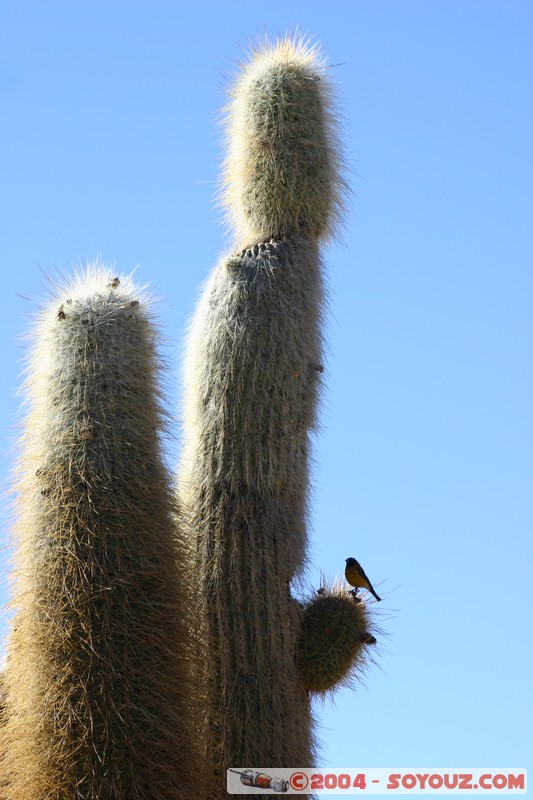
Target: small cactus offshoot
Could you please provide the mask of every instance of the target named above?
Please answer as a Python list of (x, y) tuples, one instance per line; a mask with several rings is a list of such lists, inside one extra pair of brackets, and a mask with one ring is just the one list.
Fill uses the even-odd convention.
[(365, 660), (365, 646), (376, 644), (376, 640), (370, 630), (371, 624), (370, 615), (364, 603), (356, 601), (340, 586), (335, 585), (321, 591), (304, 606), (297, 650), (297, 661), (302, 682), (308, 691), (318, 693), (325, 693), (349, 679), (358, 663)]

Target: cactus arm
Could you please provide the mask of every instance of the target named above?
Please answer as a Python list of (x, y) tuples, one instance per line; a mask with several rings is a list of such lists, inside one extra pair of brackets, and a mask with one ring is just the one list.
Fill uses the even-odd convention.
[(19, 471), (17, 579), (14, 600), (16, 615), (10, 641), (6, 676), (2, 774), (5, 780), (4, 800), (79, 800), (83, 798), (185, 800), (195, 796), (194, 759), (188, 739), (186, 708), (189, 692), (182, 660), (185, 609), (175, 557), (174, 506), (169, 478), (160, 454), (159, 437), (164, 425), (154, 344), (157, 340), (149, 297), (127, 278), (120, 280), (99, 266), (88, 271), (63, 288), (42, 314), (37, 327), (26, 389), (29, 409), (25, 422)]
[(243, 66), (233, 88), (227, 111), (227, 142), (222, 199), (226, 209), (228, 225), (235, 231), (238, 241), (249, 244), (273, 235), (299, 233), (316, 241), (332, 237), (343, 220), (344, 201), (347, 191), (338, 132), (338, 114), (326, 64), (317, 46), (301, 38), (287, 38), (259, 48)]
[(318, 294), (316, 290), (318, 263), (316, 247), (307, 241), (267, 242), (219, 263), (191, 329), (186, 378), (189, 394), (186, 421), (195, 433), (184, 454), (180, 486), (187, 527), (194, 541), (199, 579), (199, 618), (209, 645), (198, 673), (206, 676), (205, 727), (201, 737), (216, 764), (231, 766), (309, 764), (311, 759), (310, 718), (306, 692), (299, 683), (293, 651), (295, 647), (289, 582), (302, 567), (306, 543), (308, 429), (313, 423), (319, 374), (314, 367), (320, 352), (317, 337)]
[[(332, 234), (341, 215), (344, 184), (326, 68), (316, 49), (301, 40), (287, 39), (262, 49), (243, 68), (228, 109), (228, 143), (223, 196), (237, 251), (219, 262), (206, 285), (190, 327), (185, 360), (184, 447), (179, 478), (179, 497), (195, 556), (191, 568), (199, 580), (195, 621), (199, 640), (207, 644), (197, 652), (198, 693), (205, 701), (198, 734), (211, 761), (217, 787), (210, 797), (225, 798), (225, 770), (229, 767), (280, 767), (312, 764), (314, 747), (305, 666), (313, 656), (302, 657), (307, 616), (290, 594), (290, 582), (302, 571), (306, 557), (310, 440), (316, 421), (322, 366), (322, 317), (323, 295), (319, 242)], [(313, 634), (318, 637), (328, 623), (320, 614)]]

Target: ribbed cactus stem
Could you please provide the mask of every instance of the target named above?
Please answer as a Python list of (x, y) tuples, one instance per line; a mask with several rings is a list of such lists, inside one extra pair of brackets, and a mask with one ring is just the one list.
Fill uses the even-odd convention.
[(234, 91), (229, 111), (229, 148), (225, 179), (229, 217), (244, 248), (219, 262), (206, 286), (191, 325), (185, 362), (185, 443), (180, 476), (180, 500), (196, 554), (192, 569), (198, 577), (196, 626), (206, 649), (199, 652), (196, 674), (206, 676), (199, 692), (204, 700), (199, 735), (213, 764), (216, 783), (210, 797), (225, 798), (225, 770), (229, 767), (277, 767), (313, 764), (312, 726), (307, 693), (296, 660), (302, 610), (290, 596), (290, 582), (302, 569), (306, 552), (310, 442), (309, 436), (315, 425), (322, 366), (320, 325), (323, 296), (318, 240), (330, 233), (340, 206), (339, 158), (335, 149), (325, 69), (315, 49), (298, 40), (288, 39), (262, 50), (246, 65)]
[(164, 425), (150, 298), (127, 278), (117, 279), (111, 271), (95, 266), (64, 287), (40, 316), (34, 335), (26, 390), (29, 409), (25, 422), (19, 471), (17, 581), (14, 601), (16, 612), (8, 656), (2, 774), (6, 784), (1, 796), (7, 800), (188, 800), (195, 795), (195, 758), (188, 741), (187, 705), (189, 693), (183, 662), (185, 602), (183, 598), (183, 576), (177, 572), (174, 508), (168, 476), (161, 458), (159, 436)]

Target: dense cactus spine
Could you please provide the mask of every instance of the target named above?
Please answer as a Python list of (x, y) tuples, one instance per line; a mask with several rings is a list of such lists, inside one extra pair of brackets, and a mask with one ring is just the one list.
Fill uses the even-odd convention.
[[(313, 762), (312, 724), (307, 691), (319, 681), (322, 692), (324, 664), (306, 663), (300, 632), (306, 611), (290, 596), (290, 583), (303, 569), (306, 552), (310, 435), (315, 426), (322, 367), (321, 323), (323, 296), (319, 242), (332, 233), (340, 213), (343, 185), (325, 67), (316, 50), (300, 40), (286, 39), (261, 51), (245, 66), (234, 91), (228, 114), (228, 154), (225, 171), (225, 199), (229, 218), (242, 249), (219, 262), (205, 288), (190, 328), (184, 370), (185, 400), (184, 426), (185, 442), (179, 481), (180, 504), (195, 553), (191, 568), (198, 580), (196, 627), (206, 649), (199, 651), (195, 673), (204, 678), (199, 689), (199, 737), (213, 764), (214, 787), (209, 797), (225, 798), (225, 770), (229, 767), (311, 766)], [(336, 675), (343, 678), (361, 649), (359, 639), (367, 621), (362, 606), (350, 635), (357, 645)], [(352, 623), (356, 604), (348, 597)]]
[(338, 126), (337, 113), (333, 105), (333, 89), (328, 76), (328, 68), (317, 47), (300, 36), (278, 40), (275, 44), (264, 43), (242, 67), (227, 108), (227, 152), (222, 195), (230, 227), (236, 231), (238, 241), (247, 245), (266, 236), (279, 236), (296, 233), (316, 239), (333, 235), (342, 219), (343, 199), (346, 190), (341, 153), (337, 134)]
[(223, 260), (214, 272), (207, 287), (190, 330), (185, 369), (186, 410), (185, 417), (187, 448), (185, 462), (194, 461), (202, 447), (212, 458), (214, 477), (236, 488), (244, 484), (261, 490), (293, 490), (300, 500), (306, 495), (308, 479), (307, 468), (308, 432), (314, 427), (321, 366), (321, 343), (319, 330), (322, 292), (317, 242), (294, 235), (290, 240), (259, 243)]
[(364, 603), (347, 592), (343, 585), (335, 585), (329, 588), (323, 589), (303, 607), (296, 657), (301, 681), (307, 690), (314, 693), (326, 693), (341, 683), (351, 679), (354, 667), (365, 660), (365, 647), (377, 643), (371, 631), (370, 615)]
[(41, 315), (29, 364), (27, 388), (29, 410), (25, 422), (19, 471), (18, 572), (14, 602), (16, 609), (5, 679), (6, 691), (1, 772), (6, 784), (0, 793), (5, 800), (188, 800), (195, 795), (195, 759), (188, 742), (186, 710), (189, 694), (183, 663), (183, 644), (186, 639), (183, 576), (178, 574), (175, 555), (174, 508), (170, 484), (160, 453), (159, 436), (164, 426), (150, 298), (128, 278), (118, 279), (108, 270), (95, 266), (61, 289), (58, 296)]
[(308, 478), (308, 431), (314, 425), (319, 374), (319, 264), (316, 243), (295, 239), (290, 243), (274, 241), (257, 245), (220, 263), (208, 286), (191, 331), (186, 376), (188, 398), (185, 417), (187, 436), (180, 485), (185, 519), (196, 550), (195, 569), (199, 577), (199, 625), (208, 644), (205, 661), (197, 670), (207, 678), (202, 693), (207, 699), (199, 714), (205, 713), (205, 727), (200, 738), (217, 765), (273, 764), (278, 766), (311, 763), (310, 719), (306, 693), (298, 681), (294, 636), (295, 604), (289, 594), (289, 582), (302, 567), (306, 544), (306, 509)]

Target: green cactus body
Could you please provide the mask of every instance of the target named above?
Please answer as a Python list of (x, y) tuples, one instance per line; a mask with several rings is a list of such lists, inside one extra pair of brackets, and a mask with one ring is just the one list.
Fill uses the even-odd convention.
[(20, 464), (16, 612), (8, 656), (2, 774), (6, 784), (0, 795), (8, 800), (188, 800), (195, 795), (195, 770), (198, 766), (188, 741), (187, 710), (189, 691), (183, 663), (186, 638), (183, 577), (177, 572), (174, 508), (168, 476), (161, 458), (158, 438), (165, 421), (159, 396), (155, 330), (151, 321), (150, 299), (127, 278), (120, 280), (105, 268), (95, 267), (61, 290), (60, 295), (41, 316), (29, 368), (27, 387), (29, 410), (25, 423)]
[[(225, 198), (230, 218), (243, 249), (219, 262), (205, 288), (191, 326), (185, 362), (185, 442), (179, 482), (180, 502), (195, 554), (191, 569), (198, 583), (196, 626), (206, 649), (199, 651), (195, 674), (201, 677), (199, 735), (217, 776), (210, 797), (224, 798), (227, 767), (311, 767), (313, 760), (312, 723), (308, 699), (309, 686), (324, 688), (324, 663), (318, 665), (313, 679), (314, 643), (309, 666), (305, 663), (309, 637), (299, 635), (305, 610), (290, 596), (290, 583), (303, 568), (307, 544), (306, 523), (309, 474), (309, 435), (315, 425), (321, 374), (321, 313), (323, 296), (318, 240), (331, 233), (339, 213), (342, 184), (325, 69), (315, 50), (299, 40), (285, 40), (258, 53), (244, 68), (229, 106)], [(329, 687), (342, 676), (336, 656)], [(356, 654), (351, 642), (345, 665), (348, 670)], [(363, 622), (352, 635), (358, 639)]]

